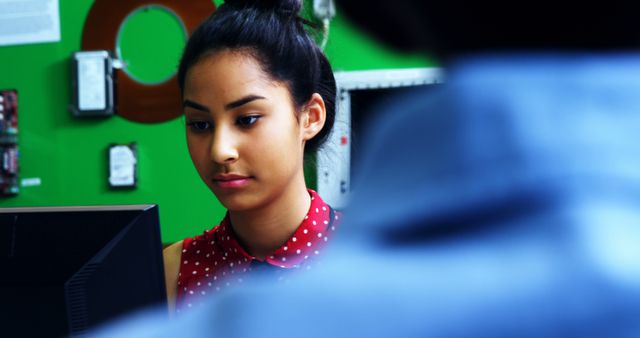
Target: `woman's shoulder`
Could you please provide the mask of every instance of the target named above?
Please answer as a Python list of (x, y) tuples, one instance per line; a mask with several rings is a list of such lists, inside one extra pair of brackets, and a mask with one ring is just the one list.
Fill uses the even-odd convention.
[(179, 266), (177, 264), (180, 260), (184, 240), (181, 240), (166, 247), (163, 251), (163, 256), (165, 264), (165, 268), (168, 265), (172, 266), (174, 265)]
[(214, 240), (217, 231), (219, 227), (219, 225), (211, 229), (205, 230), (202, 234), (192, 237), (188, 237), (184, 239), (174, 243), (168, 246), (163, 250), (163, 254), (165, 261), (169, 260), (171, 262), (179, 262), (182, 254), (188, 252), (190, 247), (194, 246), (198, 242), (206, 240)]
[(181, 244), (182, 252), (185, 253), (191, 248), (197, 247), (198, 243), (216, 241), (217, 235), (222, 227), (219, 224), (211, 229), (205, 231), (201, 234), (191, 237), (186, 238), (180, 242)]

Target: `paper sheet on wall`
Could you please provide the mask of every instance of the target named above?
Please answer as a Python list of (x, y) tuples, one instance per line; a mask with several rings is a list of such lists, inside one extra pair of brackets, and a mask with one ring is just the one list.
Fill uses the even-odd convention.
[(25, 44), (47, 42), (55, 42), (60, 40), (60, 31), (59, 0), (0, 0), (0, 46), (7, 45)]

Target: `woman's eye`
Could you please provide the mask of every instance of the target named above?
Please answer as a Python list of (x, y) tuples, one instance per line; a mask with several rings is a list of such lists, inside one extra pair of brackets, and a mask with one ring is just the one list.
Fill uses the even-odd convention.
[(250, 116), (245, 116), (238, 118), (236, 123), (240, 126), (243, 127), (249, 127), (256, 123), (260, 117), (261, 116), (255, 115), (248, 115)]
[(205, 131), (211, 129), (211, 123), (204, 121), (195, 121), (187, 123), (188, 127), (197, 132), (200, 132)]

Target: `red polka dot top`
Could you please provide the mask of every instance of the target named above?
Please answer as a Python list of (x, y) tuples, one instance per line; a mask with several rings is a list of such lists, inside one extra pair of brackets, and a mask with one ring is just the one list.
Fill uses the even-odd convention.
[(268, 267), (277, 270), (292, 270), (308, 267), (313, 258), (317, 257), (331, 237), (336, 228), (340, 215), (321, 199), (315, 191), (308, 189), (311, 196), (311, 205), (309, 211), (300, 225), (284, 245), (276, 250), (272, 255), (261, 261), (246, 252), (235, 236), (231, 227), (228, 213), (219, 225), (195, 237), (185, 239), (183, 243), (178, 280), (176, 311), (180, 312), (201, 303), (206, 295), (220, 291), (229, 286), (243, 282), (250, 272)]

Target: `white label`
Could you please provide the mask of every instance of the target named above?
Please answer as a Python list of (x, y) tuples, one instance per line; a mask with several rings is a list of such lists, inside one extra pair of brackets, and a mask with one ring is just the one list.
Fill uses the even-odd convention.
[(110, 170), (109, 183), (113, 186), (130, 186), (135, 184), (135, 168), (136, 160), (133, 151), (127, 146), (117, 146), (110, 148)]
[(60, 41), (59, 0), (0, 0), (0, 45), (10, 45)]
[(21, 180), (21, 184), (23, 187), (40, 186), (41, 184), (41, 178), (37, 177), (33, 178), (26, 178)]
[(87, 55), (78, 58), (78, 108), (81, 110), (102, 110), (106, 108), (106, 95), (105, 60), (101, 54), (95, 55)]

